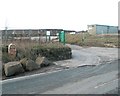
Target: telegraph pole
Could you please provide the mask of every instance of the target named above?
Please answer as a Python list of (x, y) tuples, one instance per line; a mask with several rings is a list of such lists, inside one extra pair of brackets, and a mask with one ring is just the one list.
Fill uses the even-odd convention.
[(8, 28), (9, 27), (5, 26), (5, 44), (7, 44), (7, 38), (8, 40), (7, 35), (7, 30)]
[(5, 40), (5, 44), (7, 44), (7, 38), (8, 40), (7, 35), (8, 35), (7, 32), (8, 28), (7, 24), (7, 20), (6, 18), (5, 25), (5, 32), (4, 36)]

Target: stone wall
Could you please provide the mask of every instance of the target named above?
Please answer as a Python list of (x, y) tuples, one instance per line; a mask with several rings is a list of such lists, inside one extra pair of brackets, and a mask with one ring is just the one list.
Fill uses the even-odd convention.
[(64, 46), (60, 47), (59, 46), (55, 47), (57, 46), (52, 47), (48, 47), (44, 46), (44, 47), (39, 46), (24, 50), (20, 48), (17, 49), (17, 51), (16, 58), (12, 59), (8, 54), (7, 50), (7, 46), (3, 46), (5, 47), (2, 47), (2, 62), (5, 63), (13, 61), (17, 61), (22, 59), (23, 58), (29, 58), (35, 61), (38, 56), (42, 56), (48, 58), (48, 60), (54, 61), (63, 60), (69, 59), (72, 58), (72, 53), (71, 48), (70, 48), (66, 46), (62, 47)]
[[(68, 59), (72, 58), (72, 55), (71, 48), (67, 47), (63, 48), (35, 48), (31, 49), (31, 53), (30, 51), (31, 56), (29, 56), (33, 58), (30, 58), (34, 60), (35, 58), (36, 57), (40, 55), (40, 56), (44, 56), (48, 58), (50, 60), (55, 61)], [(35, 57), (32, 57), (33, 56)]]

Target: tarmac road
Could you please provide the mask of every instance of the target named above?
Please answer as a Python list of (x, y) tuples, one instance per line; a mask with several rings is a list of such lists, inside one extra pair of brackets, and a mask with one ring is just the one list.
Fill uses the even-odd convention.
[(114, 90), (114, 92), (112, 92), (117, 94), (118, 80), (118, 62), (117, 60), (110, 63), (98, 65), (99, 66), (87, 66), (70, 69), (66, 69), (58, 72), (56, 72), (45, 74), (40, 75), (40, 74), (35, 75), (22, 78), (22, 77), (10, 80), (10, 79), (2, 81), (2, 89), (3, 94), (103, 94), (108, 93)]

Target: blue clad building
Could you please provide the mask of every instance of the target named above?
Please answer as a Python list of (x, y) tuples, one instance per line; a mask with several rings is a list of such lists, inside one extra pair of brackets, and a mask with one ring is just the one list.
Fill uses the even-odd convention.
[(118, 34), (118, 26), (114, 26), (102, 25), (95, 24), (93, 25), (88, 25), (88, 33), (95, 35), (98, 34)]

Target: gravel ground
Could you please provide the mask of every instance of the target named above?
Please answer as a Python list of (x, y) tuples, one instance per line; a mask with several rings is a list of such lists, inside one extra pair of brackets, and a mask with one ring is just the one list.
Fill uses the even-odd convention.
[(76, 67), (84, 66), (89, 65), (97, 65), (101, 64), (105, 62), (111, 62), (115, 60), (118, 60), (118, 58), (120, 59), (118, 56), (118, 48), (112, 48), (96, 47), (80, 47), (76, 45), (69, 45), (68, 43), (68, 46), (72, 48), (72, 56), (73, 58), (69, 60), (65, 60), (56, 62), (55, 61), (56, 65), (66, 66), (71, 68)]

